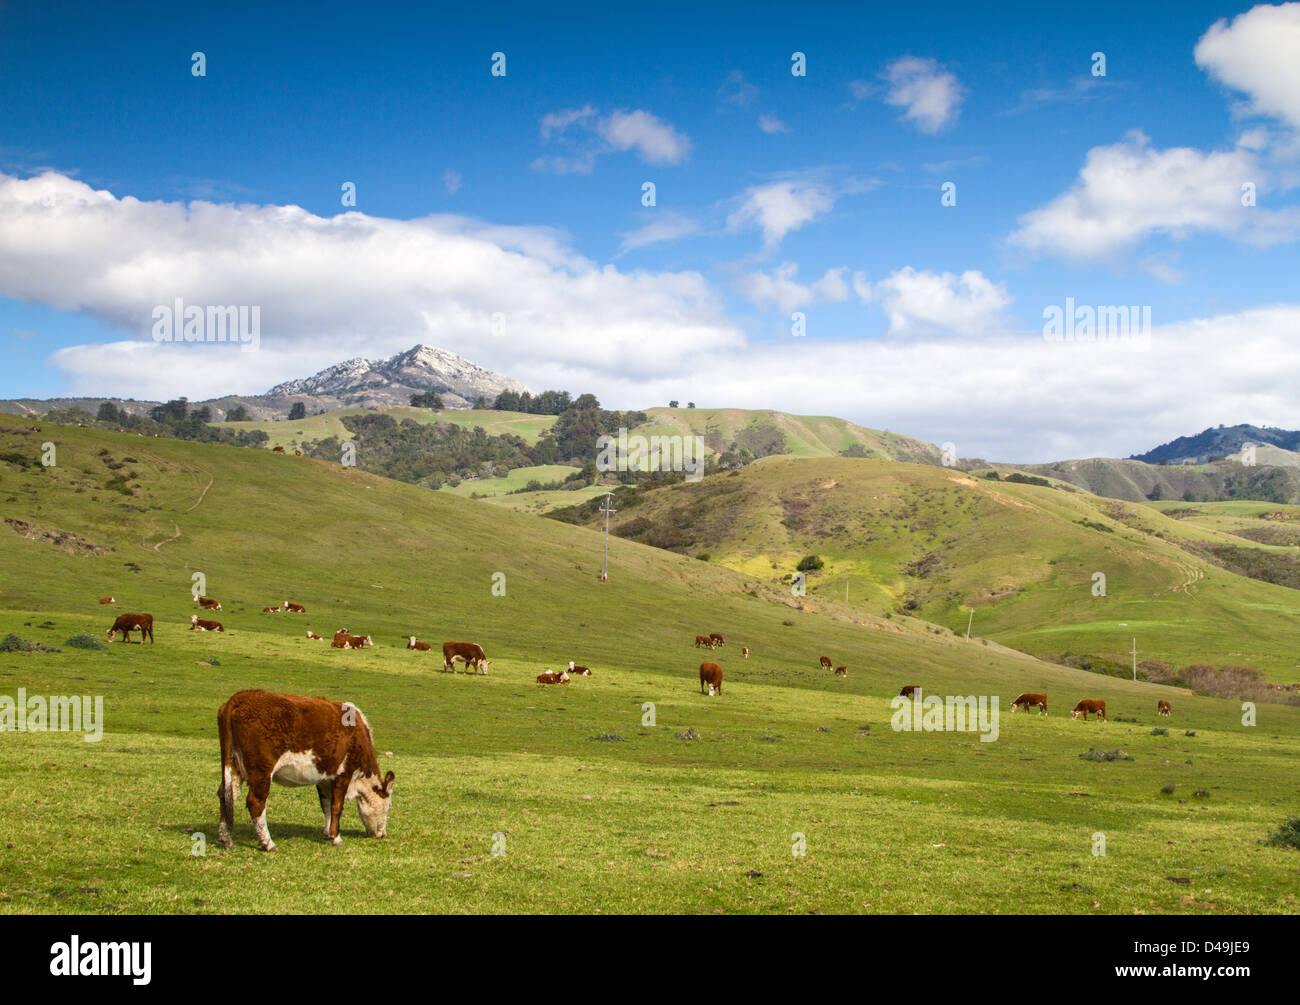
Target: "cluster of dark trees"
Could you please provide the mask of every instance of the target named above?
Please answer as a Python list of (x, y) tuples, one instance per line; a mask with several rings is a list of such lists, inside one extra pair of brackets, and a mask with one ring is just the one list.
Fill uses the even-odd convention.
[[(498, 395), (492, 405), (493, 410), (519, 412), (531, 414), (560, 415), (575, 404), (568, 391), (546, 390), (535, 396), (526, 391), (520, 392), (505, 391)], [(581, 397), (592, 397), (586, 394)]]
[[(469, 428), (449, 422), (420, 423), (412, 419), (399, 420), (383, 412), (344, 416), (341, 420), (357, 445), (356, 462), (361, 469), (392, 478), (436, 488), (472, 477), (502, 477), (514, 468), (567, 463), (582, 469), (554, 487), (576, 488), (594, 482), (598, 476), (595, 463), (597, 437), (646, 421), (645, 413), (604, 410), (594, 395), (584, 394), (573, 400), (534, 445), (513, 434), (490, 434), (480, 427)], [(306, 453), (323, 459), (338, 460), (342, 445), (336, 436), (308, 446)]]
[(259, 446), (269, 438), (263, 431), (240, 431), (211, 427), (212, 416), (209, 406), (191, 408), (186, 398), (182, 397), (154, 407), (147, 417), (134, 414), (110, 402), (103, 402), (95, 415), (80, 409), (53, 410), (44, 417), (53, 423), (82, 424), (93, 427), (204, 442), (228, 444), (238, 446)]

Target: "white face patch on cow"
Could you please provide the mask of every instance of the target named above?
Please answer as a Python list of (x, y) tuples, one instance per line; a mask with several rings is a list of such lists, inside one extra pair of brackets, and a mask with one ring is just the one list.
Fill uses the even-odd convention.
[(349, 798), (355, 792), (356, 802), (359, 814), (368, 836), (381, 838), (385, 836), (387, 819), (391, 808), (393, 782), (392, 771), (382, 779), (376, 776), (360, 775), (355, 776), (349, 791)]
[(272, 780), (278, 784), (291, 787), (315, 785), (331, 777), (323, 774), (317, 769), (313, 752), (309, 750), (305, 752), (287, 752), (281, 755), (272, 771)]

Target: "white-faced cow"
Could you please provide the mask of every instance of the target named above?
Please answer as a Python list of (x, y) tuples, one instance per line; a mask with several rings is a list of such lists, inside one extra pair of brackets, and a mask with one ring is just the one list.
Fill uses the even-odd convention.
[(746, 646), (742, 646), (742, 656), (747, 659), (749, 655), (749, 648)]
[(410, 650), (429, 651), (433, 648), (430, 643), (417, 640), (416, 636), (409, 636), (407, 647)]
[(222, 609), (220, 602), (213, 598), (203, 596), (199, 596), (194, 598), (201, 608), (208, 610), (218, 611)]
[(831, 659), (825, 656), (820, 656), (820, 667), (824, 669), (830, 669), (833, 665)]
[(713, 647), (722, 647), (725, 643), (722, 635), (717, 633), (711, 633), (708, 635)]
[(570, 661), (568, 665), (568, 672), (573, 675), (591, 677), (591, 671), (588, 667), (576, 665), (574, 661)]
[(306, 633), (307, 639), (312, 640), (321, 640), (322, 636), (318, 634), (311, 632), (309, 629)]
[(191, 615), (191, 626), (190, 630), (205, 631), (224, 632), (224, 627), (220, 621), (200, 619), (197, 615)]
[(1169, 701), (1161, 699), (1158, 702), (1158, 715), (1163, 716), (1171, 716), (1171, 705)]
[(1099, 700), (1090, 700), (1086, 699), (1079, 702), (1071, 713), (1071, 718), (1077, 718), (1081, 713), (1086, 722), (1090, 712), (1095, 713), (1100, 720), (1107, 720), (1105, 701)]
[(248, 786), (246, 802), (261, 849), (275, 850), (266, 822), (265, 809), (272, 781), (285, 786), (317, 786), (326, 838), (336, 845), (342, 844), (339, 828), (344, 801), (354, 798), (368, 837), (384, 837), (395, 777), (391, 770), (382, 776), (368, 721), (355, 705), (318, 698), (250, 690), (235, 693), (218, 711), (222, 777), (218, 790), (220, 805), (219, 844), (226, 849), (233, 846), (234, 808), (240, 782)]
[(713, 648), (713, 644), (710, 637), (705, 635), (696, 635), (694, 645), (697, 648), (705, 647), (709, 648)]
[(847, 678), (847, 665), (843, 665), (835, 668), (835, 676), (840, 677)]
[(699, 669), (701, 688), (701, 693), (706, 693), (710, 696), (720, 695), (722, 687), (723, 673), (722, 669), (716, 662), (706, 661), (701, 664)]
[(570, 680), (570, 675), (565, 670), (558, 673), (551, 671), (547, 671), (538, 675), (536, 679), (539, 684), (567, 684)]
[(307, 613), (304, 605), (285, 600), (283, 603), (283, 609), (289, 613)]
[(490, 662), (486, 657), (482, 648), (478, 644), (459, 642), (445, 642), (443, 646), (444, 660), (444, 670), (454, 671), (457, 659), (463, 662), (471, 669), (477, 669), (480, 674), (486, 674)]
[(1012, 702), (1011, 709), (1013, 713), (1019, 710), (1028, 711), (1032, 708), (1038, 708), (1041, 714), (1047, 715), (1048, 709), (1048, 703), (1046, 694), (1036, 693), (1022, 693)]
[(115, 603), (115, 598), (111, 596), (106, 597), (100, 597), (98, 602), (102, 605), (112, 604)]
[(153, 615), (145, 613), (146, 614), (124, 614), (117, 617), (113, 625), (107, 632), (107, 640), (112, 641), (120, 630), (123, 634), (123, 642), (129, 642), (130, 631), (141, 631), (141, 645), (147, 635), (151, 644), (153, 643)]

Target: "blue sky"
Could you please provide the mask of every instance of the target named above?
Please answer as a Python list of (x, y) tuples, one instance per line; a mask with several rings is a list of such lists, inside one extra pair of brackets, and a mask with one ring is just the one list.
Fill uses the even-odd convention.
[[(1125, 453), (1220, 422), (1300, 423), (1292, 397), (1300, 224), (1300, 77), (1279, 69), (1300, 38), (1300, 6), (1087, 4), (1085, 8), (831, 5), (627, 8), (482, 4), (460, 14), (425, 5), (230, 6), (185, 12), (145, 3), (108, 7), (0, 2), (0, 338), (7, 354), (0, 396), (253, 393), (351, 355), (384, 356), (420, 341), (443, 346), (530, 384), (597, 391), (608, 406), (643, 407), (670, 398), (846, 417), (956, 445), (961, 454), (1041, 460), (1072, 454)], [(261, 352), (242, 354), (228, 346), (157, 346), (150, 337), (151, 307), (173, 300), (262, 305)], [(1071, 298), (1078, 304), (1150, 306), (1156, 334), (1149, 351), (1091, 346), (1086, 357), (1043, 340), (1043, 309)], [(31, 206), (40, 185), (56, 191), (58, 218), (44, 224)], [(1257, 184), (1257, 206), (1240, 207), (1238, 186)], [(790, 314), (804, 313), (807, 336), (792, 337)], [(356, 207), (340, 205), (343, 183), (356, 183)], [(191, 75), (192, 52), (205, 53), (206, 77)], [(791, 75), (793, 52), (806, 54), (807, 76)], [(656, 206), (641, 206), (643, 182), (656, 184)], [(500, 313), (506, 334), (491, 334), (483, 317)], [(940, 205), (944, 182), (956, 185), (956, 206)], [(505, 77), (490, 74), (496, 51), (506, 55)], [(1105, 53), (1106, 76), (1091, 74), (1096, 51)], [(1239, 364), (1244, 350), (1269, 379)], [(195, 200), (226, 209), (195, 215)]]

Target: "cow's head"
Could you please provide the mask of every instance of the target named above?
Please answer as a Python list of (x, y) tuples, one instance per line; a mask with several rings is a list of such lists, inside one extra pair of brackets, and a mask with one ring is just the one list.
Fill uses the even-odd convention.
[(193, 614), (192, 613), (191, 619), (191, 623), (193, 624), (197, 623), (198, 619), (197, 615)]
[(708, 685), (708, 695), (711, 697), (716, 695), (715, 686), (711, 681)]
[(385, 837), (387, 819), (391, 808), (392, 792), (395, 780), (394, 772), (389, 770), (381, 781), (372, 776), (366, 776), (360, 779), (360, 783), (357, 788), (357, 808), (368, 837)]
[(107, 640), (111, 641), (115, 638), (116, 632), (116, 628), (110, 628), (107, 632)]
[(1075, 708), (1077, 709), (1072, 710), (1070, 714), (1072, 719), (1076, 719), (1079, 714), (1079, 709)]

